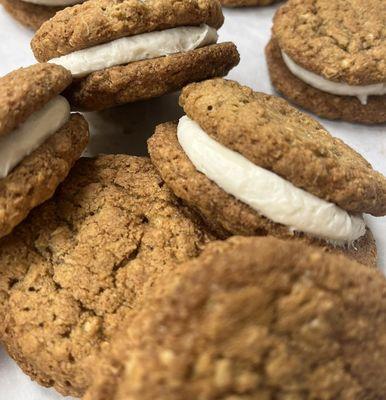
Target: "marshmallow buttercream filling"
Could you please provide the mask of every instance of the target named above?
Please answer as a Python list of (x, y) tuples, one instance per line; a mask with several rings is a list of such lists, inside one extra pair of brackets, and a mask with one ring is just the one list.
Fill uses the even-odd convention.
[(303, 68), (294, 62), (286, 53), (282, 51), (282, 57), (284, 62), (291, 73), (304, 82), (317, 89), (331, 94), (343, 96), (353, 96), (358, 98), (362, 105), (366, 105), (369, 96), (378, 96), (386, 94), (386, 83), (373, 84), (369, 85), (357, 86), (349, 85), (345, 83), (334, 82), (326, 79), (321, 76), (314, 73)]
[(362, 217), (350, 214), (336, 205), (319, 198), (296, 186), (274, 173), (256, 165), (240, 154), (224, 146), (213, 139), (194, 121), (185, 116), (180, 119), (177, 130), (178, 141), (186, 154), (197, 170), (202, 173), (226, 192), (264, 216), (277, 223), (283, 224), (291, 230), (302, 232), (330, 241), (339, 245), (350, 244), (365, 234), (366, 228)]
[(0, 137), (0, 178), (5, 178), (12, 170), (16, 166), (27, 156), (35, 150), (48, 138), (62, 127), (70, 119), (70, 107), (68, 102), (63, 96), (57, 96), (46, 104), (43, 108), (33, 114), (21, 125), (17, 129), (10, 133)]
[(80, 3), (84, 0), (22, 0), (25, 2), (34, 4), (39, 5), (53, 7), (64, 7), (69, 6)]
[(60, 65), (71, 71), (73, 77), (82, 77), (96, 71), (141, 60), (150, 59), (193, 50), (208, 45), (216, 43), (218, 38), (217, 30), (204, 24), (200, 26), (179, 27), (160, 31), (150, 32), (122, 38), (114, 40), (110, 42), (73, 52), (60, 57), (52, 59), (48, 62)]

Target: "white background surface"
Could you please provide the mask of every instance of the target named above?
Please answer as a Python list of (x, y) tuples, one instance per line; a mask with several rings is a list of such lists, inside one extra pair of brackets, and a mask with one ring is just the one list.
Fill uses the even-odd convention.
[[(163, 98), (109, 110), (99, 114), (86, 114), (91, 124), (92, 137), (87, 153), (93, 155), (100, 153), (126, 153), (138, 155), (146, 154), (145, 141), (152, 133), (155, 124), (174, 119), (182, 114), (177, 104), (177, 95), (171, 95)], [(231, 72), (230, 77), (257, 90), (268, 93), (273, 93), (268, 77), (264, 56), (264, 48), (269, 39), (272, 17), (276, 7), (268, 7), (259, 9), (225, 10), (226, 22), (220, 33), (220, 41), (231, 40), (236, 43), (241, 54), (241, 64)], [(321, 120), (322, 124), (334, 135), (341, 138), (367, 158), (375, 168), (386, 175), (386, 125), (371, 127)], [(20, 66), (27, 66), (35, 61), (28, 45), (33, 33), (14, 22), (0, 6), (0, 76)], [(52, 400), (61, 398), (55, 391), (42, 388), (21, 373), (18, 367), (0, 349), (0, 400)], [(377, 240), (381, 266), (386, 271), (386, 218), (376, 218), (368, 217), (367, 220)]]

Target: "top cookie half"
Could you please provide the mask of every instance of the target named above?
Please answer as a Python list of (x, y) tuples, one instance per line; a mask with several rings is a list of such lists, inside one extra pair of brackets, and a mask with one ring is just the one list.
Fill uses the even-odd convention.
[(12, 72), (0, 79), (0, 136), (10, 133), (21, 124), (27, 120), (27, 118), (40, 109), (53, 98), (58, 95), (73, 81), (70, 72), (60, 66), (49, 64), (38, 64), (27, 68), (22, 68)]
[(278, 10), (274, 20), (273, 33), (280, 47), (296, 64), (329, 80), (346, 83), (350, 85), (365, 85), (386, 82), (386, 2), (382, 0), (342, 0), (338, 1), (324, 0), (290, 0)]
[(182, 26), (194, 26), (205, 24), (215, 28), (221, 27), (223, 19), (220, 3), (216, 0), (149, 0), (145, 2), (138, 0), (92, 0), (83, 4), (63, 10), (40, 28), (31, 42), (31, 46), (37, 60), (41, 62), (99, 44), (123, 37)]
[(285, 100), (258, 92), (234, 82), (221, 79), (214, 79), (201, 83), (189, 85), (184, 89), (180, 98), (180, 103), (189, 118), (197, 122), (204, 131), (215, 140), (230, 149), (240, 154), (253, 163), (278, 175), (289, 181), (294, 185), (320, 198), (334, 203), (351, 213), (369, 213), (377, 216), (386, 214), (386, 177), (373, 169), (365, 159), (342, 141), (330, 135), (317, 121), (292, 107)]

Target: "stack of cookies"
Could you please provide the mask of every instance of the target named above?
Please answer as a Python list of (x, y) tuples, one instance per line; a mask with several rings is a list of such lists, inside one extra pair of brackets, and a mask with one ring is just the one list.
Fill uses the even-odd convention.
[[(375, 400), (386, 399), (386, 281), (377, 264), (377, 245), (363, 215), (386, 216), (386, 178), (343, 141), (333, 137), (319, 122), (278, 97), (258, 92), (224, 77), (240, 60), (234, 43), (218, 43), (218, 31), (224, 20), (219, 0), (90, 0), (60, 11), (38, 29), (31, 43), (38, 64), (17, 70), (0, 79), (0, 341), (22, 370), (41, 385), (84, 400), (311, 400)], [(289, 100), (328, 118), (375, 123), (385, 121), (384, 31), (381, 0), (344, 0), (333, 4), (325, 0), (290, 0), (277, 10), (272, 37), (266, 51), (272, 82)], [(147, 141), (149, 158), (123, 154), (82, 158), (90, 132), (85, 117), (70, 110), (96, 111), (165, 95), (181, 90), (179, 103), (186, 115), (154, 127), (154, 135)], [(365, 9), (374, 24), (369, 32), (360, 19), (357, 27), (352, 18)], [(353, 32), (342, 57), (337, 44), (350, 27)], [(267, 1), (222, 1), (226, 5), (264, 5)], [(335, 87), (346, 89), (336, 94)]]

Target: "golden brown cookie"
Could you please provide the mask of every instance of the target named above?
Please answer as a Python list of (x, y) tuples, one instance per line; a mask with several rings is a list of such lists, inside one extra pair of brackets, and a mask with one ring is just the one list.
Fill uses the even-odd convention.
[(266, 6), (274, 3), (278, 0), (220, 0), (222, 5), (226, 7), (241, 7), (260, 6)]
[(150, 288), (163, 270), (197, 256), (209, 237), (200, 220), (189, 210), (183, 207), (163, 182), (148, 159), (120, 154), (80, 160), (53, 198), (38, 208), (10, 235), (0, 241), (0, 317), (4, 324), (1, 337), (9, 353), (33, 379), (46, 386), (52, 386), (65, 395), (81, 396), (91, 382), (90, 369), (94, 356), (109, 343), (111, 336), (119, 327), (123, 318), (138, 305), (145, 288)]
[(218, 36), (217, 31), (223, 23), (224, 18), (219, 0), (149, 0), (145, 2), (138, 0), (92, 0), (86, 3), (64, 10), (42, 26), (33, 38), (31, 45), (36, 58), (40, 61), (50, 61), (67, 67), (76, 79), (66, 93), (75, 109), (98, 110), (126, 103), (148, 99), (181, 89), (188, 83), (226, 75), (239, 61), (239, 55), (233, 43), (217, 44)]
[(268, 238), (245, 238), (235, 237), (226, 242), (210, 244), (200, 257), (180, 267), (178, 273), (167, 275), (155, 289), (143, 308), (130, 320), (99, 364), (94, 383), (83, 400), (141, 400), (290, 399), (361, 400), (386, 398), (386, 385), (383, 372), (386, 367), (386, 343), (384, 339), (386, 328), (386, 281), (379, 271), (368, 269), (342, 256), (324, 254), (318, 249), (300, 243)]
[[(149, 0), (145, 2), (140, 0), (91, 0), (84, 4), (78, 5), (62, 11), (54, 18), (41, 27), (32, 40), (31, 46), (37, 60), (41, 62), (79, 50), (126, 36), (132, 36), (142, 33), (162, 30), (180, 26), (191, 26), (206, 24), (215, 28), (220, 28), (224, 20), (218, 0), (187, 0), (182, 2), (178, 0)], [(94, 26), (92, 30), (87, 29), (88, 26)]]
[(34, 30), (39, 29), (42, 24), (51, 18), (59, 11), (63, 9), (63, 7), (52, 7), (34, 4), (35, 3), (30, 3), (20, 0), (0, 0), (0, 2), (9, 14), (11, 14), (17, 21), (26, 26)]
[[(208, 136), (253, 164), (271, 172), (304, 191), (328, 202), (330, 208), (334, 203), (341, 209), (353, 214), (366, 212), (381, 215), (385, 213), (386, 179), (372, 168), (361, 156), (341, 141), (333, 137), (316, 121), (293, 108), (285, 101), (276, 97), (255, 92), (234, 82), (219, 79), (187, 86), (181, 95), (180, 102), (188, 116), (202, 128)], [(177, 196), (202, 214), (204, 218), (222, 238), (230, 234), (263, 235), (271, 234), (284, 238), (302, 237), (303, 239), (315, 241), (314, 234), (304, 236), (304, 231), (273, 220), (243, 201), (198, 170), (181, 145), (177, 136), (177, 124), (168, 122), (157, 127), (155, 135), (148, 141), (151, 158), (163, 178)], [(353, 258), (374, 266), (376, 258), (375, 242), (368, 230), (366, 234), (349, 251)], [(279, 199), (266, 199), (274, 206)], [(326, 242), (317, 240), (321, 246), (329, 248)], [(230, 174), (224, 166), (224, 175)], [(208, 152), (202, 147), (203, 154)]]
[(273, 85), (290, 100), (323, 117), (363, 123), (381, 123), (386, 121), (386, 35), (384, 28), (386, 21), (386, 3), (382, 0), (372, 0), (364, 2), (360, 0), (345, 0), (338, 2), (332, 2), (328, 0), (290, 0), (276, 12), (273, 28), (273, 38), (267, 49), (267, 60)]
[(176, 133), (177, 125), (169, 123), (158, 126), (155, 135), (149, 140), (149, 150), (153, 162), (164, 179), (178, 197), (182, 198), (188, 205), (201, 213), (207, 223), (220, 237), (225, 238), (231, 235), (272, 235), (285, 239), (295, 239), (321, 247), (327, 252), (342, 253), (365, 265), (377, 266), (377, 254), (376, 243), (370, 230), (353, 246), (342, 248), (329, 245), (325, 242), (303, 235), (295, 234), (286, 227), (276, 223), (261, 215), (251, 208), (223, 190), (203, 174), (198, 172), (179, 144)]
[(370, 96), (366, 105), (362, 105), (357, 98), (350, 96), (339, 96), (323, 92), (307, 84), (292, 74), (283, 61), (282, 55), (279, 47), (273, 38), (266, 47), (266, 56), (270, 77), (274, 87), (289, 100), (300, 106), (313, 112), (322, 117), (330, 119), (341, 119), (345, 121), (372, 124), (381, 123), (386, 121), (386, 96)]
[(99, 110), (125, 103), (129, 103), (161, 96), (166, 93), (175, 91), (190, 83), (217, 76), (223, 76), (239, 62), (239, 56), (236, 47), (233, 43), (225, 43), (217, 45), (213, 45), (188, 52), (154, 59), (135, 62), (122, 66), (117, 66), (92, 73), (85, 78), (74, 83), (65, 94), (74, 108), (86, 110)]
[[(68, 104), (68, 115), (62, 124), (56, 125), (56, 121), (51, 120), (44, 125), (50, 132), (51, 124), (58, 129), (50, 133), (44, 140), (40, 139), (35, 142), (34, 135), (43, 130), (43, 125), (38, 126), (37, 131), (32, 131), (31, 121), (42, 117), (37, 115), (51, 102), (55, 100), (59, 94), (71, 81), (71, 75), (62, 67), (46, 64), (39, 64), (26, 68), (20, 69), (0, 78), (0, 134), (2, 157), (0, 161), (0, 237), (10, 233), (14, 227), (24, 219), (33, 208), (51, 197), (59, 184), (64, 180), (75, 161), (80, 157), (88, 142), (88, 125), (84, 118), (76, 113), (70, 116)], [(19, 155), (17, 145), (24, 147), (23, 153)], [(4, 158), (8, 150), (11, 156)], [(15, 163), (13, 167), (8, 167), (11, 162)], [(27, 146), (21, 142), (30, 142)], [(24, 134), (19, 134), (24, 128)]]

